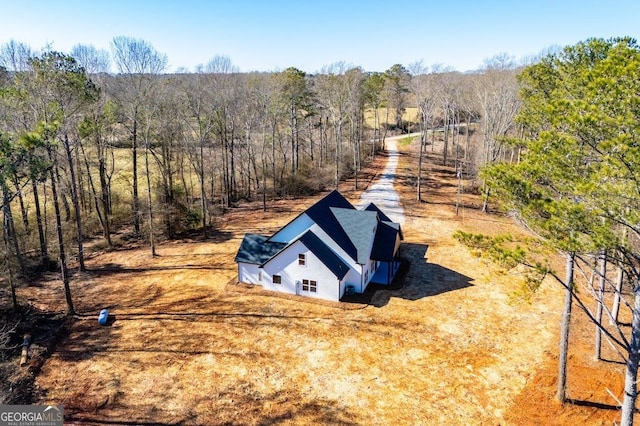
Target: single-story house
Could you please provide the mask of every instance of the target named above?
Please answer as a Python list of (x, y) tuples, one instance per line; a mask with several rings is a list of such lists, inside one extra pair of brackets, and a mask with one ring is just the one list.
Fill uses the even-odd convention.
[(357, 209), (338, 192), (334, 190), (271, 236), (252, 234), (245, 235), (235, 258), (238, 268), (238, 282), (260, 285), (265, 289), (285, 293), (338, 301), (347, 293), (363, 293), (370, 282), (390, 285), (399, 267), (398, 250), (403, 237), (400, 225), (394, 222), (372, 203), (361, 209)]

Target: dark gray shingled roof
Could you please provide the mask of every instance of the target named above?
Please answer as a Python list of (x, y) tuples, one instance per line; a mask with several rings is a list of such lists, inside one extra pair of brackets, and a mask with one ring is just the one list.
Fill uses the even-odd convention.
[[(334, 190), (304, 212), (346, 252), (350, 257), (360, 264), (366, 264), (369, 258), (368, 250), (374, 226), (378, 225), (371, 254), (371, 259), (387, 261), (392, 260), (396, 237), (398, 233), (403, 240), (400, 225), (391, 221), (375, 204), (371, 203), (362, 210), (358, 210), (338, 192)], [(266, 263), (288, 245), (287, 243), (275, 242), (270, 241), (268, 237), (256, 234), (246, 234), (237, 253), (235, 261), (239, 262), (262, 265)], [(342, 259), (313, 232), (308, 231), (297, 240), (302, 241), (339, 279), (343, 278), (350, 268)]]
[(396, 238), (400, 232), (399, 224), (385, 221), (379, 223), (376, 234), (371, 254), (371, 259), (379, 261), (389, 261), (393, 260)]
[(305, 211), (306, 214), (323, 230), (352, 258), (356, 261), (357, 255), (357, 250), (349, 236), (332, 213), (330, 208), (334, 207), (356, 211), (355, 207), (337, 191), (334, 190)]
[(333, 214), (353, 245), (356, 249), (356, 254), (353, 258), (358, 264), (364, 264), (368, 262), (369, 256), (369, 245), (372, 240), (374, 229), (377, 223), (377, 212), (371, 211), (366, 211), (351, 209), (347, 209), (331, 207), (330, 209)]
[(399, 223), (393, 222), (379, 207), (373, 203), (368, 204), (364, 210), (372, 211), (376, 211), (381, 222), (383, 222), (390, 226), (394, 227), (395, 229), (399, 230), (400, 234), (400, 240), (404, 240), (401, 228)]
[(253, 264), (257, 264), (261, 265), (267, 261), (288, 244), (284, 243), (267, 241), (268, 237), (256, 234), (245, 234), (242, 242), (235, 258), (235, 262), (239, 262)]
[(392, 222), (392, 220), (385, 214), (380, 209), (380, 208), (373, 203), (369, 203), (363, 210), (370, 211), (374, 211), (378, 213), (379, 218), (381, 221)]
[(349, 266), (339, 257), (317, 236), (312, 231), (308, 231), (302, 235), (299, 240), (340, 280), (342, 280), (349, 270)]

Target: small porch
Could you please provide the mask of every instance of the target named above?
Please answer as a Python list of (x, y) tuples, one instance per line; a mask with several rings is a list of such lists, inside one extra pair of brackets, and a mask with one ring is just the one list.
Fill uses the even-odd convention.
[(370, 282), (372, 283), (379, 284), (388, 285), (392, 283), (394, 278), (400, 267), (401, 263), (400, 259), (396, 258), (390, 261), (380, 261), (378, 267), (373, 276)]

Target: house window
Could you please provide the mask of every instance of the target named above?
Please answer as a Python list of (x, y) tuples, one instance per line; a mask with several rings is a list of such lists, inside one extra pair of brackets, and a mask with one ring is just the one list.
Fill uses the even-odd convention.
[(298, 257), (298, 265), (301, 266), (305, 266), (306, 264), (306, 255), (304, 254), (299, 254)]
[(283, 283), (281, 281), (281, 276), (279, 275), (273, 275), (273, 284), (279, 284)]
[(368, 271), (365, 271), (364, 282), (367, 283), (368, 281)]
[(262, 272), (260, 271), (258, 275), (258, 281), (262, 282)]
[(375, 261), (373, 260), (371, 260), (370, 264), (370, 268), (372, 271), (375, 270)]
[(313, 280), (302, 279), (302, 290), (316, 293), (317, 291), (317, 282)]

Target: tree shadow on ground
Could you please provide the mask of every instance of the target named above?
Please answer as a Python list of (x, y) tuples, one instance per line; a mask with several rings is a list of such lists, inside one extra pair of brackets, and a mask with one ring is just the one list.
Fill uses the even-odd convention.
[[(106, 263), (97, 267), (87, 268), (85, 274), (90, 277), (98, 277), (117, 274), (133, 273), (155, 271), (180, 270), (186, 270), (190, 269), (201, 270), (226, 270), (229, 268), (226, 265), (222, 266), (218, 266), (214, 265), (204, 266), (201, 264), (189, 264), (171, 265), (151, 266), (135, 268), (137, 267), (124, 267), (120, 264), (112, 263)], [(171, 254), (166, 257), (181, 257), (181, 255), (172, 256)]]
[(391, 285), (370, 284), (363, 294), (357, 294), (341, 300), (345, 302), (367, 304), (377, 307), (382, 307), (387, 305), (392, 297), (413, 301), (432, 296), (473, 286), (471, 278), (443, 266), (427, 262), (426, 255), (428, 246), (424, 244), (408, 243), (401, 243), (400, 254), (402, 261), (401, 265)]
[(184, 231), (177, 233), (171, 240), (175, 242), (205, 242), (222, 243), (234, 238), (234, 233), (224, 230), (217, 229), (210, 227), (207, 228), (206, 237), (205, 239), (202, 228), (200, 228)]
[(177, 415), (164, 407), (138, 404), (134, 401), (119, 401), (114, 404), (109, 404), (102, 410), (91, 412), (73, 407), (69, 408), (70, 413), (65, 420), (91, 425), (95, 424), (118, 425), (175, 425), (184, 424), (203, 425), (232, 425), (237, 424), (270, 425), (298, 423), (303, 424), (328, 424), (340, 426), (354, 426), (363, 423), (357, 412), (347, 409), (338, 401), (325, 398), (315, 401), (307, 401), (297, 392), (289, 389), (265, 394), (258, 391), (253, 383), (240, 379), (234, 388), (224, 388), (209, 396), (196, 396), (191, 407)]

